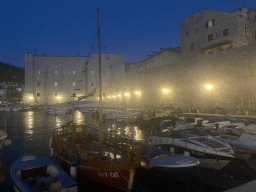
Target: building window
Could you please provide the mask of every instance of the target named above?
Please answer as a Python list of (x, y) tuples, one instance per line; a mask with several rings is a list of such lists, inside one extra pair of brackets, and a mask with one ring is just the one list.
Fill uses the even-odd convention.
[(92, 76), (94, 73), (94, 71), (91, 71)]
[(72, 97), (76, 97), (76, 93), (74, 93), (73, 92)]
[(58, 86), (58, 82), (55, 82), (54, 85), (57, 86)]
[(209, 34), (208, 37), (208, 41), (214, 40), (213, 39), (213, 34)]
[(55, 74), (58, 74), (58, 70), (55, 70)]
[(199, 16), (199, 13), (197, 13), (196, 15), (195, 13), (194, 19), (197, 20), (198, 20)]
[(189, 37), (189, 31), (186, 32), (186, 37)]
[(40, 97), (40, 93), (37, 93), (37, 97)]
[(93, 80), (91, 83), (91, 86), (94, 86)]
[(76, 74), (76, 71), (73, 70), (73, 74)]
[(73, 82), (73, 86), (76, 86), (76, 82)]
[(190, 51), (194, 51), (194, 42), (191, 42), (190, 45)]
[(41, 83), (39, 82), (37, 82), (37, 86), (41, 86)]
[(206, 22), (206, 28), (209, 28), (214, 26), (214, 19), (211, 20)]
[(199, 30), (199, 27), (196, 27), (195, 30), (195, 34), (197, 34)]
[(224, 29), (223, 32), (223, 37), (226, 36), (230, 35), (229, 34), (229, 29)]
[(58, 93), (55, 93), (56, 98), (58, 95)]
[(189, 22), (189, 19), (187, 19), (189, 18), (185, 19), (185, 24), (186, 26)]
[(38, 70), (38, 74), (40, 74), (40, 70)]
[(249, 27), (247, 26), (246, 25), (244, 29), (246, 30), (244, 30), (245, 34), (245, 36), (249, 37)]

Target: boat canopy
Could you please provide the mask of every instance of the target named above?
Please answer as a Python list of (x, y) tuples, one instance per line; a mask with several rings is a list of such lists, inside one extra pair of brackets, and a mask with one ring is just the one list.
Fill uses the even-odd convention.
[[(99, 102), (97, 101), (92, 102), (87, 104), (84, 104), (76, 106), (76, 107), (87, 108), (100, 108), (101, 106)], [(105, 108), (117, 108), (122, 109), (120, 108), (124, 108), (126, 107), (118, 104), (109, 103), (105, 102), (102, 102), (102, 107)]]

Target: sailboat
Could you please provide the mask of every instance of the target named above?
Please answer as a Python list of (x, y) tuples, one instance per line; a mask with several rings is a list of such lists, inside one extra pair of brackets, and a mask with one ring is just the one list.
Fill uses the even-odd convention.
[(56, 155), (58, 159), (65, 163), (70, 169), (70, 174), (73, 178), (80, 177), (113, 187), (130, 191), (132, 187), (136, 167), (141, 166), (141, 158), (147, 157), (149, 164), (150, 153), (150, 149), (147, 155), (141, 156), (141, 147), (135, 146), (131, 140), (127, 138), (119, 138), (120, 143), (117, 143), (115, 139), (113, 141), (111, 134), (102, 131), (103, 117), (102, 87), (101, 68), (100, 32), (99, 27), (99, 7), (97, 8), (98, 34), (99, 70), (99, 102), (97, 102), (99, 106), (99, 129), (94, 128), (83, 125), (76, 125), (69, 121), (67, 124), (55, 129), (49, 143), (51, 150), (51, 156)]
[[(102, 102), (102, 90), (101, 67), (100, 35), (99, 24), (99, 7), (97, 8), (98, 24), (98, 41), (99, 63), (99, 102), (94, 102), (81, 106), (85, 108), (98, 108), (99, 112), (99, 129), (83, 125), (76, 125), (71, 121), (60, 127), (55, 129), (51, 138), (50, 137), (49, 145), (51, 152), (51, 157), (55, 156), (70, 168), (70, 175), (74, 180), (76, 178), (89, 180), (109, 186), (129, 191), (132, 189), (136, 170), (140, 167), (146, 167), (150, 168), (155, 166), (168, 168), (168, 173), (175, 173), (182, 163), (184, 168), (187, 170), (195, 169), (199, 162), (198, 160), (190, 157), (177, 157), (176, 155), (160, 156), (153, 155), (152, 150), (153, 146), (149, 145), (145, 153), (145, 146), (136, 142), (131, 138), (123, 137), (113, 133), (102, 131), (103, 117), (103, 108), (119, 108), (119, 105)], [(171, 157), (173, 161), (169, 161)], [(169, 166), (170, 163), (174, 166)], [(188, 175), (187, 171), (184, 172)]]

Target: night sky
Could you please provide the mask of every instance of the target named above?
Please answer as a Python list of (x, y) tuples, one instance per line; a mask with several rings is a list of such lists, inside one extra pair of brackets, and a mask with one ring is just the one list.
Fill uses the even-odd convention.
[(197, 1), (179, 0), (180, 1), (166, 0), (142, 0), (120, 0), (116, 1), (112, 0), (2, 0), (0, 6), (0, 62), (8, 63), (20, 67), (25, 67), (25, 53), (32, 53), (38, 55), (45, 53), (46, 56), (75, 56), (79, 54), (86, 57), (89, 53), (97, 53), (97, 5), (100, 9), (100, 16), (102, 53), (119, 54), (125, 54), (125, 58), (126, 62), (138, 62), (146, 58), (146, 55), (163, 48), (180, 46), (180, 21), (189, 16), (202, 9), (206, 9), (224, 12), (229, 12), (246, 5), (249, 8), (256, 9), (256, 0), (250, 0), (246, 1), (240, 0)]

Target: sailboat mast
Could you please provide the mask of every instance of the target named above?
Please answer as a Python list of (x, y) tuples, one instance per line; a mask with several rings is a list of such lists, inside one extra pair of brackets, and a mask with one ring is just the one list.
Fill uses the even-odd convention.
[(100, 34), (100, 28), (99, 11), (99, 5), (97, 8), (97, 22), (98, 44), (98, 48), (99, 70), (99, 101), (100, 105), (99, 112), (99, 156), (101, 160), (102, 143), (102, 128), (103, 116), (102, 99), (102, 84), (101, 61), (101, 51)]

